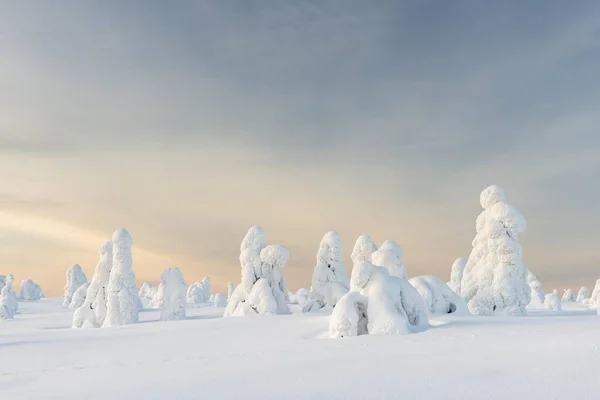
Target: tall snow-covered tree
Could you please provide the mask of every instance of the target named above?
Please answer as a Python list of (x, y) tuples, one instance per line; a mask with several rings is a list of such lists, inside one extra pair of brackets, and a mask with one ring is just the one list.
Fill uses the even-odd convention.
[(358, 263), (365, 261), (371, 262), (371, 256), (378, 248), (368, 234), (363, 234), (356, 239), (355, 245), (351, 254), (351, 259), (353, 264)]
[(527, 270), (524, 266), (522, 260), (521, 247), (518, 240), (518, 235), (526, 230), (526, 220), (519, 211), (507, 202), (503, 190), (497, 186), (490, 186), (483, 191), (480, 197), (481, 205), (484, 211), (478, 216), (476, 226), (477, 233), (473, 242), (473, 249), (466, 265), (461, 283), (461, 296), (465, 298), (472, 314), (479, 315), (525, 315), (527, 306), (531, 299), (530, 288), (527, 282)]
[(103, 323), (102, 327), (107, 327), (137, 323), (139, 316), (139, 311), (137, 303), (137, 290), (135, 284), (135, 275), (132, 269), (133, 264), (131, 247), (133, 243), (133, 239), (127, 230), (120, 228), (113, 235), (112, 241), (113, 245), (113, 259), (111, 272), (107, 289), (108, 296), (106, 317)]
[(593, 307), (596, 307), (600, 308), (600, 279), (598, 279), (593, 290), (589, 301), (589, 305)]
[(587, 300), (589, 300), (589, 291), (587, 287), (581, 287), (577, 295), (576, 301), (580, 303), (582, 303)]
[(576, 299), (575, 295), (571, 289), (565, 289), (561, 301), (564, 302), (575, 302), (576, 300)]
[(72, 298), (75, 293), (80, 286), (88, 282), (87, 278), (80, 265), (74, 263), (67, 271), (66, 276), (67, 282), (64, 288), (63, 301), (63, 306), (68, 308), (71, 303)]
[(164, 321), (184, 319), (186, 314), (186, 295), (187, 287), (182, 273), (178, 267), (174, 267), (166, 269), (161, 276), (161, 285), (163, 288), (164, 295), (160, 319)]
[(387, 268), (390, 274), (390, 275), (405, 279), (408, 279), (406, 268), (403, 264), (402, 259), (402, 250), (395, 240), (387, 240), (375, 251), (371, 255), (372, 264)]
[(284, 246), (278, 245), (265, 246), (265, 238), (263, 229), (255, 226), (250, 229), (244, 238), (240, 247), (240, 262), (242, 269), (242, 282), (235, 289), (225, 310), (224, 317), (258, 314), (285, 314), (290, 312), (286, 299), (287, 289), (287, 283), (280, 270), (287, 264), (289, 257), (289, 251)]
[(29, 301), (42, 299), (43, 295), (40, 286), (34, 282), (30, 279), (22, 280), (20, 288), (20, 293), (19, 297), (23, 300), (29, 300)]
[(331, 231), (324, 235), (320, 243), (316, 258), (316, 265), (313, 272), (312, 281), (312, 290), (308, 301), (303, 309), (304, 312), (315, 311), (324, 307), (329, 306), (333, 307), (342, 296), (348, 292), (350, 284), (350, 278), (344, 266), (343, 261), (341, 238), (337, 232)]
[(466, 266), (467, 260), (461, 257), (455, 260), (452, 266), (451, 271), (451, 276), (448, 285), (456, 294), (461, 295), (461, 283), (463, 275), (463, 272)]

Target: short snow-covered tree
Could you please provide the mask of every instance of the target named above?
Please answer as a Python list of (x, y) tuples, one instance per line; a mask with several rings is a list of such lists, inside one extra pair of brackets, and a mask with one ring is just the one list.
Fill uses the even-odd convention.
[(43, 295), (40, 286), (34, 282), (30, 279), (21, 281), (20, 293), (19, 297), (23, 300), (29, 300), (29, 301), (42, 299)]
[(372, 262), (371, 256), (378, 248), (368, 234), (363, 234), (356, 239), (355, 245), (351, 254), (351, 259), (354, 264), (365, 261)]
[(242, 281), (234, 291), (224, 313), (224, 317), (258, 314), (288, 314), (290, 311), (286, 301), (287, 283), (280, 270), (287, 264), (289, 257), (289, 251), (284, 246), (278, 245), (265, 246), (265, 234), (261, 227), (255, 226), (249, 229), (240, 246), (240, 262), (242, 269)]
[(570, 289), (565, 289), (561, 301), (564, 302), (568, 303), (569, 302), (575, 302), (576, 300), (576, 298), (574, 292)]
[(466, 265), (461, 283), (461, 296), (464, 297), (471, 312), (476, 315), (525, 315), (527, 306), (531, 299), (530, 288), (527, 282), (527, 270), (522, 262), (521, 247), (518, 240), (518, 235), (526, 230), (526, 220), (519, 211), (507, 202), (503, 190), (497, 186), (490, 186), (483, 191), (480, 197), (481, 205), (484, 211), (478, 216), (476, 226), (477, 233), (473, 242), (473, 249)]
[(12, 274), (5, 279), (3, 288), (0, 291), (0, 319), (11, 319), (15, 316), (18, 309), (18, 299), (16, 295), (13, 290), (14, 278)]
[(80, 307), (84, 304), (86, 298), (87, 292), (89, 286), (89, 282), (86, 282), (77, 289), (74, 294), (73, 294), (71, 303), (69, 304), (69, 308), (74, 309), (76, 309)]
[(64, 288), (63, 301), (63, 306), (68, 308), (71, 303), (72, 298), (75, 293), (80, 286), (88, 282), (87, 278), (80, 265), (74, 263), (67, 271), (66, 276), (67, 282)]
[(420, 276), (409, 279), (409, 283), (416, 288), (426, 304), (429, 313), (434, 314), (449, 314), (454, 313), (458, 315), (468, 315), (469, 311), (466, 303), (464, 299), (458, 295), (447, 285), (439, 278), (435, 276)]
[(135, 284), (135, 275), (132, 269), (133, 264), (131, 247), (133, 243), (133, 239), (127, 230), (120, 228), (113, 235), (113, 259), (107, 291), (108, 295), (107, 308), (107, 314), (102, 327), (107, 327), (137, 323), (139, 316), (139, 311), (137, 303), (137, 292)]
[(557, 293), (553, 292), (553, 293), (546, 294), (545, 297), (544, 305), (546, 309), (557, 311), (561, 311), (562, 309), (561, 301), (560, 300)]
[(405, 279), (408, 279), (408, 275), (405, 267), (402, 261), (402, 250), (395, 240), (387, 240), (375, 251), (371, 255), (372, 264), (387, 268), (390, 274), (390, 275)]
[(592, 307), (596, 307), (600, 309), (600, 279), (598, 279), (593, 290), (588, 304)]
[(530, 294), (531, 300), (529, 306), (531, 308), (544, 308), (545, 296), (544, 292), (543, 292), (541, 284), (535, 275), (529, 270), (527, 277), (527, 281), (530, 288)]
[(305, 305), (307, 302), (310, 296), (310, 290), (309, 290), (305, 288), (301, 288), (296, 292), (289, 292), (289, 303), (292, 304)]
[(151, 308), (153, 299), (157, 292), (157, 288), (152, 286), (149, 282), (144, 282), (139, 290), (138, 295), (141, 301), (144, 308)]
[(324, 235), (320, 243), (316, 258), (317, 262), (313, 271), (312, 282), (312, 290), (308, 300), (303, 310), (305, 312), (315, 311), (327, 306), (334, 307), (337, 302), (344, 294), (348, 292), (350, 284), (350, 278), (344, 266), (343, 261), (341, 238), (337, 232), (331, 231)]
[(227, 303), (227, 296), (223, 294), (219, 293), (216, 293), (214, 296), (213, 303), (214, 307), (220, 307), (218, 308), (225, 307), (226, 307)]
[(166, 269), (161, 276), (161, 283), (160, 285), (163, 289), (163, 301), (160, 319), (164, 321), (184, 319), (186, 314), (186, 293), (187, 287), (181, 271), (178, 267), (175, 267)]
[(209, 302), (210, 298), (211, 282), (210, 277), (206, 277), (199, 281), (191, 284), (187, 290), (186, 298), (188, 304), (196, 304)]
[[(414, 330), (422, 330), (429, 326), (426, 307), (422, 299), (406, 279), (391, 276), (387, 268), (376, 266), (368, 261), (360, 261), (354, 264), (351, 277), (351, 290), (341, 298), (334, 309), (329, 322), (329, 337), (336, 338), (369, 334), (401, 334), (408, 333)], [(412, 290), (408, 296), (402, 291), (409, 286)], [(404, 299), (408, 299), (412, 301), (411, 305)]]
[(451, 276), (448, 285), (456, 294), (461, 295), (461, 281), (463, 276), (463, 272), (465, 268), (467, 261), (466, 259), (461, 257), (456, 259), (453, 264), (451, 270)]
[(577, 295), (576, 301), (580, 303), (582, 303), (587, 300), (589, 300), (589, 291), (587, 287), (581, 287)]

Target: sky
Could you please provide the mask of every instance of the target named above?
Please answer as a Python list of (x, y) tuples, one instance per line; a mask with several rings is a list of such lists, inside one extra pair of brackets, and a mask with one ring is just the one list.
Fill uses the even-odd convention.
[(465, 1), (211, 1), (38, 1), (0, 0), (0, 273), (36, 280), (48, 296), (61, 294), (67, 267), (79, 262), (90, 278), (98, 259), (98, 248), (119, 227), (128, 228), (134, 239), (134, 269), (138, 281), (158, 282), (162, 269), (180, 265), (188, 284), (210, 275), (216, 291), (224, 291), (227, 281), (239, 282), (239, 244), (247, 229), (256, 223), (265, 229), (268, 243), (287, 245), (292, 255), (284, 272), (292, 289), (309, 286), (320, 237), (332, 228), (342, 235), (347, 269), (354, 241), (362, 233), (369, 233), (377, 243), (393, 238), (401, 245), (409, 275), (434, 274), (447, 280), (454, 258), (470, 254), (481, 190), (492, 183), (504, 187), (508, 200), (527, 217), (527, 231), (521, 235), (524, 263), (537, 275), (545, 289), (590, 286), (600, 277), (600, 205), (600, 133), (600, 3), (593, 1), (564, 2), (551, 0), (487, 2)]

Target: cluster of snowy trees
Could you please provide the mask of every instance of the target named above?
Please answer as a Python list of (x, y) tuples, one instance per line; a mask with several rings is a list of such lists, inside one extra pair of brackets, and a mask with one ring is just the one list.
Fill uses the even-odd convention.
[(14, 276), (10, 273), (9, 276), (0, 275), (0, 320), (5, 320), (14, 318), (18, 310), (19, 300), (28, 301), (33, 301), (38, 300), (44, 297), (40, 286), (30, 279), (22, 280), (20, 288), (19, 295), (17, 295), (14, 289)]

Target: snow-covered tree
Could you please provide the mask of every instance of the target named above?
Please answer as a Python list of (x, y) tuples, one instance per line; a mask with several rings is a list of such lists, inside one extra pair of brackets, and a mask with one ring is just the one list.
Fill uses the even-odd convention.
[(87, 278), (80, 265), (74, 263), (67, 271), (66, 276), (67, 282), (64, 288), (63, 302), (63, 306), (68, 308), (71, 303), (74, 294), (80, 286), (88, 282)]
[(235, 286), (233, 282), (228, 282), (227, 289), (228, 289), (227, 298), (228, 302), (231, 297), (235, 288)]
[(187, 287), (182, 273), (178, 267), (175, 267), (166, 269), (161, 276), (161, 283), (160, 285), (163, 289), (163, 301), (160, 319), (164, 321), (184, 319), (186, 312), (186, 293)]
[(454, 291), (439, 278), (435, 276), (420, 276), (409, 279), (409, 283), (416, 288), (426, 305), (430, 314), (448, 314), (455, 313), (461, 315), (468, 315), (469, 313), (467, 305), (464, 299), (456, 294)]
[(376, 266), (367, 261), (355, 263), (352, 271), (350, 291), (339, 300), (330, 318), (329, 327), (329, 334), (331, 338), (336, 338), (366, 334), (403, 334), (415, 330), (422, 330), (429, 326), (426, 307), (422, 299), (406, 279), (391, 276), (387, 268)]
[(0, 291), (0, 319), (6, 320), (7, 319), (13, 319), (18, 309), (18, 299), (16, 295), (13, 290), (14, 278), (12, 274), (5, 279), (3, 288)]
[(543, 292), (541, 284), (535, 275), (529, 270), (527, 277), (527, 281), (530, 288), (530, 295), (531, 299), (529, 307), (534, 308), (544, 308), (545, 296), (544, 292)]
[(1, 275), (0, 273), (0, 291), (2, 290), (5, 285), (5, 282), (7, 277), (5, 275)]
[(561, 302), (559, 298), (557, 293), (553, 292), (545, 295), (545, 299), (544, 304), (545, 308), (556, 311), (561, 311), (562, 309)]
[(387, 268), (390, 274), (390, 275), (405, 279), (408, 279), (408, 275), (405, 267), (402, 261), (402, 251), (399, 245), (394, 240), (387, 240), (375, 251), (371, 255), (372, 264)]
[(463, 272), (466, 266), (467, 260), (461, 257), (456, 259), (452, 265), (450, 281), (449, 280), (448, 285), (456, 294), (461, 295), (461, 281), (463, 276)]
[(577, 295), (576, 301), (580, 303), (582, 303), (586, 300), (589, 300), (589, 291), (587, 287), (581, 287)]
[(286, 314), (290, 312), (286, 299), (287, 289), (287, 283), (281, 271), (289, 259), (289, 251), (284, 246), (278, 245), (265, 246), (265, 238), (263, 229), (255, 226), (250, 229), (243, 240), (240, 249), (240, 262), (242, 269), (242, 281), (234, 291), (224, 313), (224, 317), (258, 314)]
[(152, 286), (149, 282), (144, 282), (139, 290), (138, 295), (141, 301), (143, 308), (152, 308), (153, 299), (157, 292), (157, 288)]
[(23, 300), (38, 300), (43, 298), (43, 294), (39, 285), (34, 282), (30, 279), (22, 280), (20, 288), (20, 293), (19, 297)]
[(217, 293), (214, 295), (213, 302), (214, 307), (226, 307), (227, 303), (227, 299), (226, 295), (219, 293)]
[(313, 272), (312, 281), (312, 290), (308, 300), (303, 310), (305, 312), (315, 311), (327, 306), (334, 307), (337, 302), (344, 294), (348, 292), (350, 284), (350, 278), (344, 266), (343, 261), (341, 238), (337, 232), (331, 231), (324, 235), (320, 243), (316, 258), (317, 262)]
[(288, 293), (289, 303), (292, 304), (305, 305), (308, 300), (310, 296), (310, 290), (305, 288), (301, 288), (296, 292), (290, 292)]
[(576, 299), (575, 295), (571, 289), (565, 289), (561, 301), (564, 302), (575, 302), (576, 300)]
[(600, 279), (598, 279), (593, 290), (588, 304), (592, 307), (596, 307), (600, 309)]
[(86, 299), (87, 291), (89, 286), (89, 282), (86, 282), (78, 288), (74, 294), (73, 294), (71, 303), (69, 304), (69, 308), (74, 309), (81, 307), (84, 303)]
[(206, 277), (199, 281), (194, 283), (190, 285), (187, 291), (186, 297), (187, 303), (192, 304), (196, 304), (209, 302), (210, 298), (211, 282), (210, 277)]
[(525, 315), (527, 306), (531, 299), (530, 288), (527, 282), (527, 270), (522, 262), (521, 247), (518, 240), (518, 235), (525, 231), (526, 225), (525, 219), (516, 208), (506, 202), (504, 191), (496, 186), (490, 186), (483, 191), (480, 197), (481, 205), (484, 211), (478, 216), (476, 226), (477, 233), (473, 243), (473, 249), (466, 265), (461, 283), (461, 296), (465, 298), (471, 312), (476, 315), (492, 315), (496, 314), (513, 315)]
[(354, 264), (365, 261), (372, 261), (371, 257), (372, 253), (378, 249), (374, 242), (368, 234), (363, 234), (356, 239), (355, 245), (351, 254), (351, 259)]
[(107, 314), (102, 327), (108, 327), (136, 323), (138, 322), (139, 312), (137, 302), (137, 292), (135, 284), (135, 275), (132, 269), (133, 262), (131, 248), (133, 240), (130, 234), (124, 229), (120, 227), (113, 235), (112, 241), (113, 245), (113, 259), (107, 291), (108, 295), (107, 308)]

